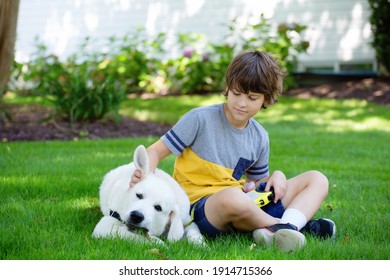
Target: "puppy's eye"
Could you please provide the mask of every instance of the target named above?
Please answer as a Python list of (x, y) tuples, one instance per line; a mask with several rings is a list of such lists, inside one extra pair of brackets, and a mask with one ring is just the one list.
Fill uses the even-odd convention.
[(137, 192), (136, 197), (141, 200), (142, 198), (143, 200), (143, 194), (138, 193)]
[(159, 212), (163, 211), (162, 210), (161, 206), (159, 205), (154, 205), (155, 210)]

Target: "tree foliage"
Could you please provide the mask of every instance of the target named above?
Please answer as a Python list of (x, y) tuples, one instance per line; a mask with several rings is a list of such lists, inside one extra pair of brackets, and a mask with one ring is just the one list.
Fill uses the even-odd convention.
[(373, 34), (373, 39), (372, 44), (375, 49), (376, 53), (376, 58), (379, 63), (385, 68), (385, 72), (389, 75), (390, 69), (390, 0), (369, 0), (370, 7), (372, 12), (370, 18)]

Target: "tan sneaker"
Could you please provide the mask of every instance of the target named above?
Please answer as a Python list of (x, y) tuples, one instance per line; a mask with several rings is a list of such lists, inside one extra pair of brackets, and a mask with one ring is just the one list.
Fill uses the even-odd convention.
[(299, 249), (303, 248), (306, 242), (305, 237), (301, 232), (297, 231), (296, 227), (290, 224), (276, 224), (269, 227), (258, 229), (253, 232), (253, 237), (256, 243), (265, 246), (274, 243), (280, 251), (286, 252), (295, 251)]

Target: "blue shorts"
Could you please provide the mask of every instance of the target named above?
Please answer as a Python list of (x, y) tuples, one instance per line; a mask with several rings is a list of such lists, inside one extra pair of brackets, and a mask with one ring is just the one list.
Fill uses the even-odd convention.
[[(214, 227), (207, 219), (204, 208), (206, 202), (208, 197), (204, 197), (199, 200), (191, 205), (190, 212), (193, 213), (193, 217), (194, 221), (198, 226), (202, 234), (208, 237), (215, 237), (219, 235), (228, 233), (228, 231), (222, 231)], [(277, 218), (281, 218), (285, 210), (285, 209), (280, 200), (277, 203), (271, 202), (261, 209), (272, 216)]]

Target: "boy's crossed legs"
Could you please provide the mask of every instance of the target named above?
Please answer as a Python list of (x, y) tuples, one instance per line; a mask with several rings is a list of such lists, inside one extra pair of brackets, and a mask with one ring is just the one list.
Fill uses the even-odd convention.
[(307, 222), (316, 213), (327, 194), (328, 190), (328, 180), (324, 175), (316, 171), (309, 171), (287, 180), (287, 187), (286, 192), (283, 198), (275, 204), (272, 202), (263, 208), (259, 208), (244, 192), (237, 188), (228, 188), (214, 194), (198, 203), (195, 207), (195, 220), (200, 228), (207, 232), (212, 232), (212, 236), (227, 231), (230, 227), (243, 231), (253, 231), (253, 235), (256, 242), (265, 245), (275, 242), (278, 248), (283, 251), (291, 251), (303, 247), (305, 243), (305, 237), (299, 230), (310, 232), (316, 235), (323, 237), (327, 235), (333, 236), (335, 232), (335, 227), (333, 221), (323, 219)]

